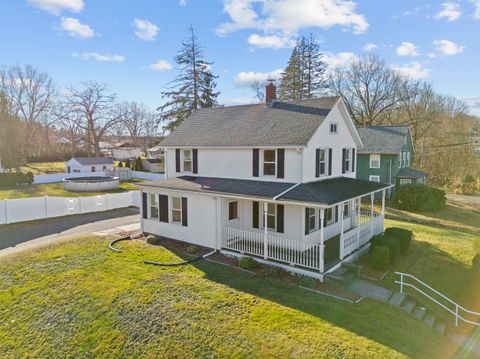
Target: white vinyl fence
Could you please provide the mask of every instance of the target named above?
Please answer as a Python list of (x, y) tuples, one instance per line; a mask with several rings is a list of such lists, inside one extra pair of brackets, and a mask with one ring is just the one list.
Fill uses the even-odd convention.
[[(54, 174), (34, 175), (34, 184), (40, 184), (61, 182), (67, 178), (79, 178), (97, 176), (103, 176), (110, 175), (103, 172), (88, 172), (86, 173), (64, 173)], [(154, 180), (161, 180), (165, 179), (165, 175), (158, 173), (143, 172), (137, 171), (130, 171), (130, 174), (128, 175), (128, 179)], [(115, 175), (115, 173), (112, 174)]]
[(103, 211), (133, 206), (139, 207), (141, 202), (140, 191), (131, 191), (129, 192), (82, 197), (52, 197), (48, 196), (19, 199), (0, 200), (0, 225), (62, 216)]

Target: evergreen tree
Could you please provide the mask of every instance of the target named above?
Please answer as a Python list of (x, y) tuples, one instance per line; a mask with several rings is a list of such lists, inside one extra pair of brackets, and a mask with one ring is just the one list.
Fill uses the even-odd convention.
[(215, 80), (217, 77), (212, 74), (211, 69), (212, 63), (204, 60), (202, 48), (194, 32), (193, 27), (189, 27), (190, 34), (188, 38), (182, 42), (181, 48), (176, 55), (175, 60), (179, 74), (171, 83), (170, 89), (162, 93), (162, 97), (169, 100), (157, 109), (160, 113), (160, 121), (166, 123), (163, 129), (171, 131), (177, 127), (196, 109), (207, 107), (214, 107), (217, 103), (217, 97), (219, 93), (214, 91), (216, 86)]
[(293, 50), (287, 65), (282, 75), (279, 88), (279, 94), (281, 99), (289, 100), (302, 99), (308, 99), (318, 97), (328, 88), (328, 80), (325, 73), (327, 65), (324, 60), (324, 56), (321, 51), (319, 45), (315, 40), (312, 34), (308, 38), (304, 37), (298, 39), (296, 45)]

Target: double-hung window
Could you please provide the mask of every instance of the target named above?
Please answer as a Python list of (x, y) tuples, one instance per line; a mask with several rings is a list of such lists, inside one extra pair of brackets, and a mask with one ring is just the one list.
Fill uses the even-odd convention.
[(276, 151), (274, 150), (264, 150), (263, 153), (263, 173), (266, 177), (268, 175), (275, 176), (276, 172), (275, 173), (276, 163)]
[(375, 169), (381, 168), (380, 167), (380, 154), (370, 154), (370, 168)]
[(344, 203), (343, 212), (343, 218), (348, 218), (350, 215), (350, 202), (346, 202)]
[(330, 123), (330, 133), (333, 134), (337, 134), (338, 132), (338, 124), (336, 123)]
[(182, 201), (180, 197), (172, 197), (171, 200), (171, 208), (172, 222), (175, 223), (181, 223), (182, 221)]
[[(267, 219), (267, 228), (272, 230), (276, 230), (276, 204), (270, 203), (268, 203), (267, 206), (266, 221)], [(264, 225), (265, 227), (265, 222)]]
[(233, 202), (229, 202), (229, 220), (233, 220), (238, 218), (238, 202), (236, 201), (231, 201)]
[(327, 173), (327, 149), (319, 149), (319, 174), (320, 176), (328, 174)]
[(307, 217), (308, 222), (309, 232), (311, 232), (315, 230), (316, 228), (316, 213), (315, 208), (308, 208), (308, 219)]
[(376, 182), (380, 182), (380, 176), (378, 175), (370, 175), (369, 177), (369, 181)]
[(345, 165), (344, 163), (345, 168), (345, 172), (350, 172), (351, 158), (351, 150), (350, 148), (346, 148), (344, 154), (345, 152)]
[(412, 180), (410, 179), (400, 179), (400, 185), (412, 184), (410, 183), (412, 183)]
[(150, 194), (150, 218), (158, 220), (159, 218), (159, 209), (158, 196), (155, 194)]
[(183, 151), (183, 168), (184, 172), (192, 172), (192, 150), (188, 149)]
[(330, 207), (332, 208), (327, 208), (325, 211), (325, 221), (327, 226), (333, 224), (335, 221), (335, 214), (334, 207)]

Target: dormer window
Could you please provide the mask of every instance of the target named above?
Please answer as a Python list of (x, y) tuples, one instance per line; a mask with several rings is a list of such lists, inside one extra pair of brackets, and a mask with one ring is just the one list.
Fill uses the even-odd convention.
[(189, 149), (183, 151), (183, 168), (184, 172), (192, 172), (192, 151)]
[(338, 132), (338, 124), (336, 123), (330, 123), (330, 133), (333, 134), (337, 134)]
[(264, 176), (269, 176), (267, 175), (275, 176), (276, 160), (276, 151), (274, 150), (264, 150), (263, 172)]

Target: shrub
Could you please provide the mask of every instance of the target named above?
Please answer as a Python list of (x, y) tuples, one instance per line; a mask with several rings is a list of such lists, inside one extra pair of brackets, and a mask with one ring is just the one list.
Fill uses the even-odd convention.
[(25, 174), (25, 181), (29, 186), (33, 184), (34, 180), (34, 176), (32, 172), (30, 171)]
[(370, 262), (373, 268), (374, 268), (381, 271), (386, 271), (388, 268), (390, 264), (390, 249), (386, 246), (385, 246), (378, 245), (373, 247), (369, 256)]
[(154, 245), (158, 245), (161, 241), (160, 237), (158, 237), (154, 235), (148, 235), (146, 238), (146, 242), (149, 244)]
[(198, 253), (200, 249), (198, 246), (192, 245), (191, 246), (187, 246), (186, 249), (185, 249), (187, 253), (194, 254)]
[(120, 160), (117, 166), (117, 167), (121, 168), (124, 167), (122, 160), (121, 162)]
[(421, 184), (411, 184), (409, 185), (403, 185), (398, 188), (393, 199), (393, 204), (396, 208), (409, 211), (432, 212), (445, 208), (446, 199), (444, 191), (439, 189)]
[(389, 248), (390, 260), (390, 262), (394, 262), (396, 258), (400, 255), (401, 251), (401, 247), (400, 243), (397, 238), (387, 236), (385, 235), (377, 235), (372, 238), (370, 252), (372, 253), (375, 247), (379, 247), (384, 246)]
[(258, 264), (253, 258), (249, 257), (241, 257), (238, 262), (239, 267), (247, 270), (254, 269), (258, 266)]
[(385, 236), (387, 236), (395, 238), (399, 241), (401, 249), (401, 255), (405, 255), (411, 243), (411, 241), (413, 237), (413, 233), (412, 231), (401, 228), (395, 227), (390, 227), (392, 228), (387, 228), (385, 231)]
[(15, 173), (0, 173), (0, 188), (3, 187), (13, 187), (17, 185), (17, 174)]

